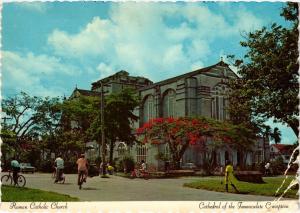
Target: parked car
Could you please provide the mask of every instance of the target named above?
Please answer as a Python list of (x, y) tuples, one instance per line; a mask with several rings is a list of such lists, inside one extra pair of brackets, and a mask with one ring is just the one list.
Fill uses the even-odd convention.
[(29, 172), (34, 173), (36, 169), (35, 167), (31, 166), (31, 164), (29, 163), (20, 163), (20, 171), (24, 173)]
[(183, 165), (182, 168), (183, 169), (191, 169), (192, 170), (196, 168), (196, 165), (193, 163), (187, 163)]
[(99, 176), (99, 168), (95, 165), (97, 164), (92, 164), (89, 166), (88, 173), (89, 178), (90, 177)]

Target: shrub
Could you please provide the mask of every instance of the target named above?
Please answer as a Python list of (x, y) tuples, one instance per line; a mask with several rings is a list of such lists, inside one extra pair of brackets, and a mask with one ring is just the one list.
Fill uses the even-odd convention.
[(42, 172), (46, 172), (50, 173), (53, 172), (53, 162), (51, 161), (43, 161), (40, 163), (40, 167), (39, 165), (38, 170)]
[(116, 167), (115, 167), (117, 172), (124, 172), (124, 164), (123, 160), (120, 160), (116, 162)]
[(97, 166), (100, 166), (100, 164), (102, 161), (101, 157), (98, 156), (97, 158), (96, 156), (95, 163)]
[(119, 163), (119, 169), (122, 169), (123, 167), (123, 171), (126, 173), (133, 171), (135, 166), (135, 163), (132, 157), (130, 156), (124, 156), (123, 161), (122, 159)]
[(64, 173), (68, 174), (77, 173), (77, 166), (76, 162), (72, 162), (69, 161), (65, 162), (64, 163)]
[(261, 163), (256, 164), (255, 169), (256, 170), (264, 174), (265, 170), (265, 163), (263, 162), (259, 162)]
[(286, 168), (286, 166), (283, 161), (283, 158), (281, 157), (277, 157), (275, 161), (271, 162), (271, 167), (270, 165), (271, 170), (274, 175), (278, 175), (283, 174)]

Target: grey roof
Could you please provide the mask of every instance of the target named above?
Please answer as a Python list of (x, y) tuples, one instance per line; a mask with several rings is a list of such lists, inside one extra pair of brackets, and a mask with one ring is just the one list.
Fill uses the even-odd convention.
[(124, 76), (128, 77), (133, 80), (134, 80), (138, 81), (136, 80), (142, 79), (150, 83), (151, 83), (153, 82), (148, 79), (144, 77), (136, 76), (130, 76), (128, 72), (124, 70), (120, 70), (122, 71), (119, 71), (114, 74), (99, 80), (95, 82), (91, 83), (93, 87), (94, 86), (98, 84), (100, 83), (98, 82), (108, 83), (112, 80), (114, 80), (116, 78), (120, 76)]
[(102, 94), (99, 92), (88, 90), (81, 89), (75, 88), (75, 89), (72, 94), (71, 97), (75, 94), (76, 90), (77, 91), (82, 95), (85, 96), (99, 96)]
[(151, 85), (147, 86), (144, 87), (139, 89), (141, 91), (149, 89), (154, 87), (158, 85), (163, 85), (171, 83), (179, 80), (179, 79), (191, 77), (197, 74), (207, 72), (213, 68), (219, 66), (228, 67), (230, 70), (229, 65), (222, 61), (221, 61), (216, 64), (212, 65), (208, 67), (203, 68), (192, 71), (181, 75), (164, 80), (157, 82)]

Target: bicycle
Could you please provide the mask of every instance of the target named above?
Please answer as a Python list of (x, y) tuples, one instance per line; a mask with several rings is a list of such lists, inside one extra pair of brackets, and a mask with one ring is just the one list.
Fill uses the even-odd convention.
[[(65, 182), (65, 175), (62, 170), (60, 171), (59, 171), (56, 169), (55, 176), (53, 178), (57, 179), (56, 178), (57, 175), (59, 175), (59, 177), (57, 181), (55, 179), (54, 183), (59, 183), (64, 184)], [(60, 172), (60, 174), (56, 174), (57, 172)]]
[[(7, 175), (3, 175), (1, 178), (1, 183), (4, 185), (12, 185), (14, 181), (13, 178), (12, 173), (11, 175), (12, 171), (10, 170), (8, 170), (9, 174)], [(20, 187), (24, 187), (26, 184), (26, 179), (23, 175), (17, 174), (17, 182), (13, 184), (15, 185), (13, 186), (18, 185)]]
[(86, 182), (86, 176), (85, 171), (80, 171), (78, 175), (78, 181), (79, 189), (82, 189), (82, 186), (83, 182)]
[(135, 169), (131, 172), (131, 176), (129, 176), (133, 179), (134, 178), (145, 178), (143, 179), (148, 180), (150, 176), (149, 172), (140, 170), (139, 169)]

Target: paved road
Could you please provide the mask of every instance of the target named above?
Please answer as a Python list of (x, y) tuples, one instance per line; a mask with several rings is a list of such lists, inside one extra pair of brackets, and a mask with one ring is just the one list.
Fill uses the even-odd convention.
[(83, 189), (79, 190), (78, 186), (76, 185), (77, 175), (71, 174), (67, 174), (65, 184), (54, 184), (50, 174), (38, 173), (33, 174), (25, 174), (27, 181), (26, 187), (34, 188), (66, 194), (74, 197), (78, 197), (81, 201), (180, 201), (178, 200), (187, 201), (221, 201), (225, 200), (244, 201), (260, 201), (275, 200), (271, 197), (250, 195), (245, 195), (226, 193), (215, 192), (197, 189), (182, 187), (183, 183), (190, 182), (194, 180), (199, 180), (199, 177), (188, 177), (173, 179), (152, 179), (148, 180), (140, 179), (129, 179), (117, 176), (110, 176), (110, 178), (102, 178), (98, 177), (88, 178), (86, 183), (83, 185)]

